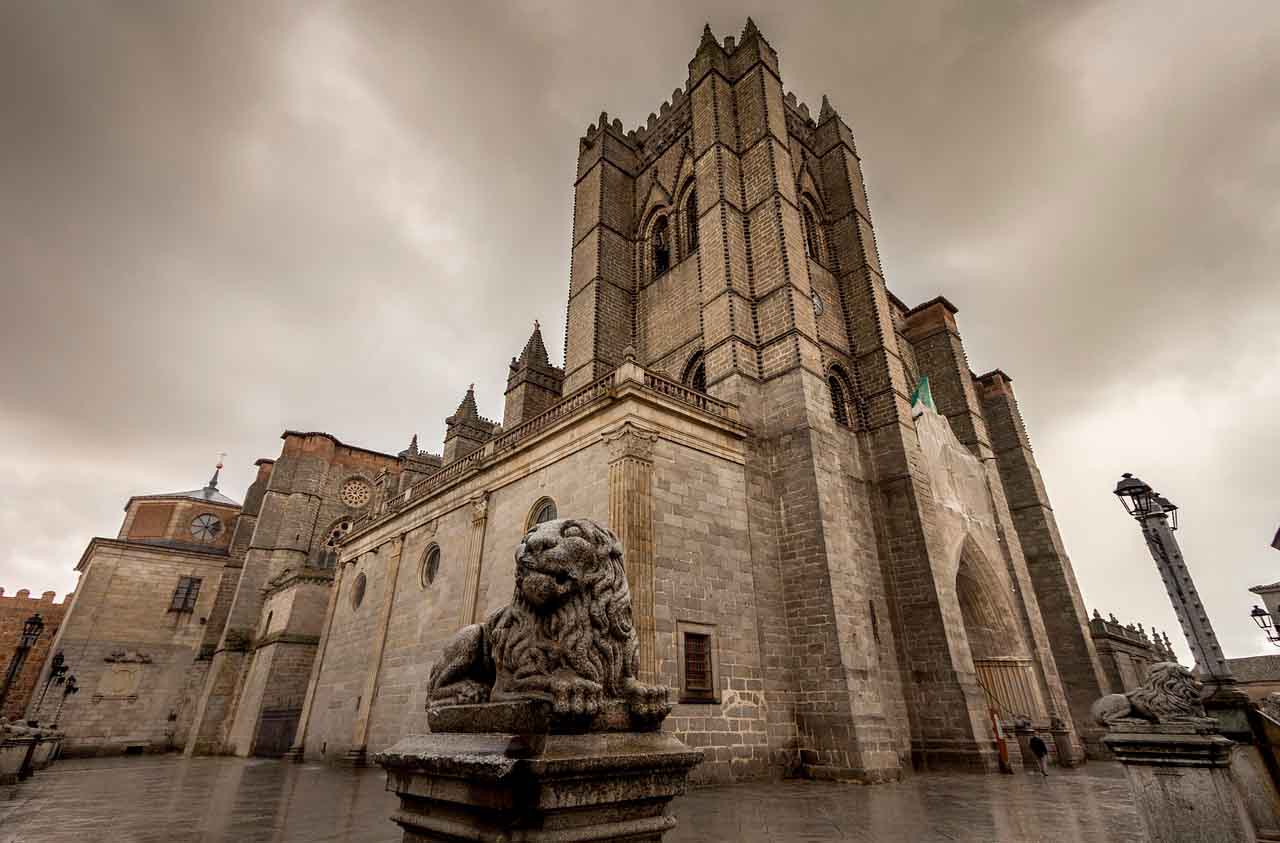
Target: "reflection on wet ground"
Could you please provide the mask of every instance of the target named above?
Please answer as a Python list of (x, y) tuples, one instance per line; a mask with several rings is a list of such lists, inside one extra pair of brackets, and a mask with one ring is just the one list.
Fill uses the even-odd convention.
[[(20, 785), (0, 787), (0, 843), (203, 841), (297, 843), (323, 841), (400, 841), (400, 831), (388, 818), (396, 804), (379, 769), (358, 770), (257, 759), (150, 757), (61, 761)], [(764, 782), (694, 790), (672, 804), (680, 824), (666, 842), (739, 841), (746, 843), (799, 843), (837, 841), (1128, 841), (1142, 838), (1141, 826), (1121, 767), (1096, 762), (1080, 770), (1058, 771), (1047, 779), (1034, 775), (927, 774), (914, 776), (904, 783), (872, 787), (803, 781)]]

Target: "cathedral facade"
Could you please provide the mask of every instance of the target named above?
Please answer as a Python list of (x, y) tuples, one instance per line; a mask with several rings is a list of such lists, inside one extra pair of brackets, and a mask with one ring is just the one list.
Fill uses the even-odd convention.
[(970, 371), (953, 304), (941, 297), (910, 307), (887, 288), (852, 130), (825, 99), (816, 113), (784, 90), (777, 53), (750, 21), (739, 37), (719, 40), (705, 29), (684, 84), (638, 129), (602, 114), (579, 141), (563, 368), (551, 364), (538, 326), (510, 367), (502, 422), (481, 418), (470, 390), (449, 420), (442, 454), (374, 452), (317, 432), (286, 432), (280, 457), (263, 461), (239, 517), (247, 535), (213, 644), (200, 653), (201, 674), (180, 739), (189, 752), (281, 755), (357, 763), (405, 735), (425, 730), (428, 671), (453, 633), (511, 600), (514, 550), (531, 525), (559, 516), (588, 517), (610, 526), (622, 542), (640, 639), (641, 679), (671, 686), (677, 706), (664, 726), (707, 754), (699, 774), (714, 781), (787, 774), (884, 782), (923, 767), (995, 768), (1001, 725), (1028, 721), (1075, 756), (1094, 744), (1088, 706), (1109, 688), (1008, 375)]

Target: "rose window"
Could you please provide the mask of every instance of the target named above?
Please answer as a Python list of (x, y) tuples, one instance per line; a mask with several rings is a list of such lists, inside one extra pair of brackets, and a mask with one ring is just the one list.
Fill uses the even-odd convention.
[(352, 508), (361, 508), (369, 502), (371, 492), (369, 484), (362, 480), (353, 478), (344, 482), (340, 488), (339, 495), (341, 502)]

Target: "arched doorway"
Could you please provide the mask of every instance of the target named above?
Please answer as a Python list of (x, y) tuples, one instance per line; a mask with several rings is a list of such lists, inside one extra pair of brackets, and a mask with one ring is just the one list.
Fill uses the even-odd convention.
[(1009, 593), (1010, 587), (972, 543), (965, 543), (956, 577), (956, 593), (963, 620), (965, 633), (978, 682), (986, 694), (988, 703), (1001, 719), (1025, 718), (1037, 722), (1047, 721), (1047, 713), (1035, 669)]

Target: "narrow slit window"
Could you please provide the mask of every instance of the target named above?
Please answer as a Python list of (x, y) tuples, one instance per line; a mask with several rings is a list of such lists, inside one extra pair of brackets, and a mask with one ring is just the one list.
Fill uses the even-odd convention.
[(670, 228), (667, 216), (659, 217), (654, 227), (653, 236), (653, 257), (654, 277), (660, 276), (669, 270), (671, 258), (670, 239)]
[(689, 193), (685, 208), (687, 253), (690, 254), (698, 248), (698, 201), (696, 189)]
[(850, 426), (847, 401), (845, 388), (838, 375), (831, 374), (828, 379), (833, 418), (839, 424), (846, 427)]

